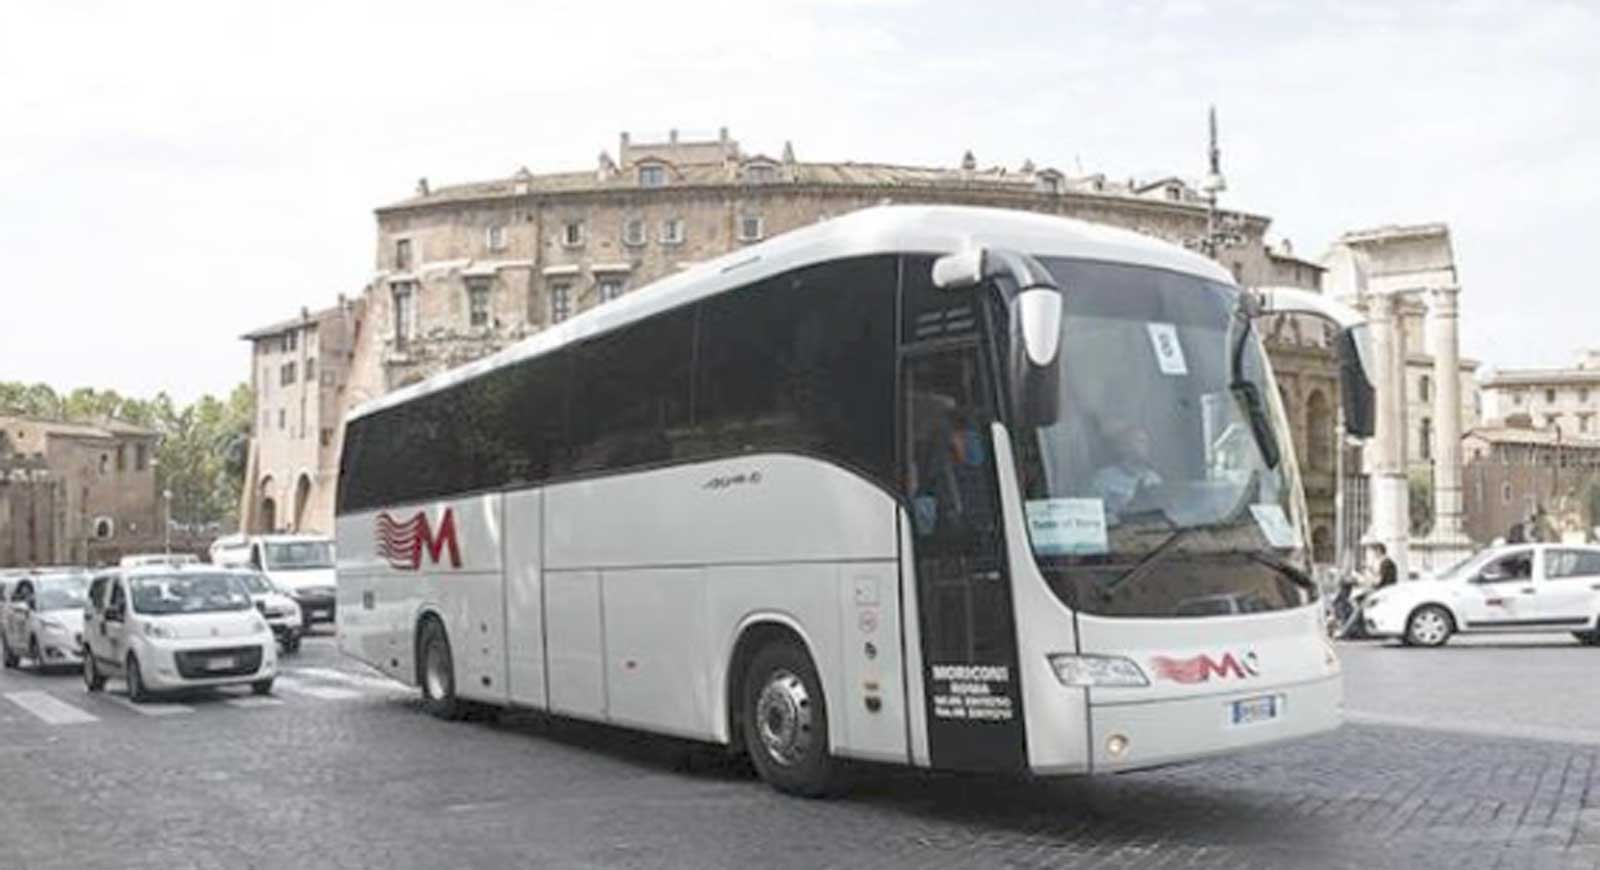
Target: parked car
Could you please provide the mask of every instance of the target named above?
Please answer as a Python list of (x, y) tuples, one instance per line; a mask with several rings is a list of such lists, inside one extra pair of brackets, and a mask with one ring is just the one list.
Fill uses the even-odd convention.
[(302, 612), (302, 632), (319, 623), (334, 623), (336, 616), (336, 584), (334, 570), (334, 543), (331, 538), (309, 535), (232, 535), (216, 540), (210, 550), (212, 564), (251, 568), (266, 575), (276, 586), (294, 599)]
[(266, 621), (257, 610), (242, 574), (209, 566), (160, 566), (121, 569), (95, 577), (90, 585), (84, 619), (83, 676), (90, 692), (102, 690), (108, 677), (125, 677), (130, 700), (142, 703), (154, 691), (248, 683), (256, 694), (270, 693), (277, 670), (276, 644)]
[(140, 566), (169, 564), (173, 565), (198, 564), (202, 561), (194, 553), (149, 553), (131, 554), (122, 556), (118, 564), (122, 567), (136, 567)]
[(36, 669), (78, 665), (81, 642), (83, 610), (89, 578), (86, 572), (70, 570), (52, 570), (22, 576), (11, 581), (4, 602), (0, 607), (0, 658), (6, 668), (16, 668), (25, 655)]
[(266, 620), (278, 642), (280, 653), (298, 653), (301, 644), (303, 624), (301, 610), (295, 601), (272, 583), (266, 575), (253, 571), (240, 571), (241, 576), (253, 599), (256, 608)]
[(1600, 547), (1552, 544), (1518, 544), (1490, 548), (1465, 560), (1433, 578), (1395, 584), (1369, 595), (1364, 604), (1366, 632), (1378, 637), (1396, 637), (1413, 646), (1441, 646), (1454, 634), (1478, 632), (1569, 632), (1585, 644), (1600, 645)]

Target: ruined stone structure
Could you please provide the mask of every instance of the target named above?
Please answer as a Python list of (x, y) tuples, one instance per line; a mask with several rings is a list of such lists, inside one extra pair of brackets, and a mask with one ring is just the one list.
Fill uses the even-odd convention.
[(98, 564), (116, 561), (125, 553), (160, 549), (164, 543), (164, 510), (156, 484), (154, 456), (158, 433), (118, 421), (85, 424), (0, 416), (0, 564)]
[(252, 346), (251, 384), (255, 411), (240, 510), (241, 529), (253, 532), (299, 532), (332, 534), (342, 414), (346, 404), (347, 381), (364, 302), (341, 298), (335, 307), (313, 313), (305, 309), (295, 318), (257, 329), (243, 336)]

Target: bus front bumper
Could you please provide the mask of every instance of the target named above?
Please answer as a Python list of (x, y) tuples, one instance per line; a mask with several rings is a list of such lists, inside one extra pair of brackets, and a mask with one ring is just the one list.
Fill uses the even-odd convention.
[(1341, 722), (1342, 678), (1336, 674), (1312, 681), (1276, 687), (1254, 687), (1245, 690), (1178, 699), (1090, 704), (1090, 772), (1106, 773), (1147, 768), (1247, 750), (1261, 745), (1308, 737), (1334, 730)]

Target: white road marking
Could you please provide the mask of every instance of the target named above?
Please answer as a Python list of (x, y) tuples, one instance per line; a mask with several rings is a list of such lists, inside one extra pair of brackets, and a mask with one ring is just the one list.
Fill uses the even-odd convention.
[(195, 712), (194, 708), (186, 705), (175, 703), (157, 703), (153, 702), (135, 703), (126, 696), (106, 694), (101, 696), (106, 700), (149, 717), (157, 717), (190, 713)]
[(252, 695), (240, 697), (231, 698), (224, 701), (227, 705), (245, 709), (280, 706), (286, 703), (281, 699), (269, 696), (259, 696)]
[(50, 725), (78, 724), (98, 721), (98, 717), (79, 709), (56, 698), (43, 691), (23, 691), (4, 694), (5, 698)]
[(290, 677), (279, 676), (276, 681), (275, 686), (281, 687), (293, 692), (324, 700), (348, 700), (361, 697), (361, 692), (349, 689), (334, 687), (312, 686)]
[(384, 691), (409, 692), (409, 688), (397, 681), (386, 678), (354, 674), (329, 668), (317, 667), (303, 667), (299, 668), (287, 669), (291, 674), (304, 675), (345, 684)]

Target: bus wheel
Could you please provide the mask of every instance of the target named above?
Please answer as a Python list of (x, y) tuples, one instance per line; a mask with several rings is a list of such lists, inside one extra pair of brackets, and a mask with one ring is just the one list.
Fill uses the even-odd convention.
[(781, 641), (767, 644), (753, 658), (746, 671), (742, 699), (742, 730), (748, 754), (763, 780), (782, 792), (808, 797), (821, 797), (833, 793), (838, 785), (838, 762), (829, 755), (827, 707), (814, 666), (806, 652), (793, 642)]
[(453, 662), (449, 641), (441, 624), (436, 619), (430, 618), (424, 622), (420, 635), (419, 646), (419, 679), (422, 689), (424, 707), (432, 716), (447, 720), (455, 720), (465, 717), (465, 705), (457, 698), (454, 685)]

